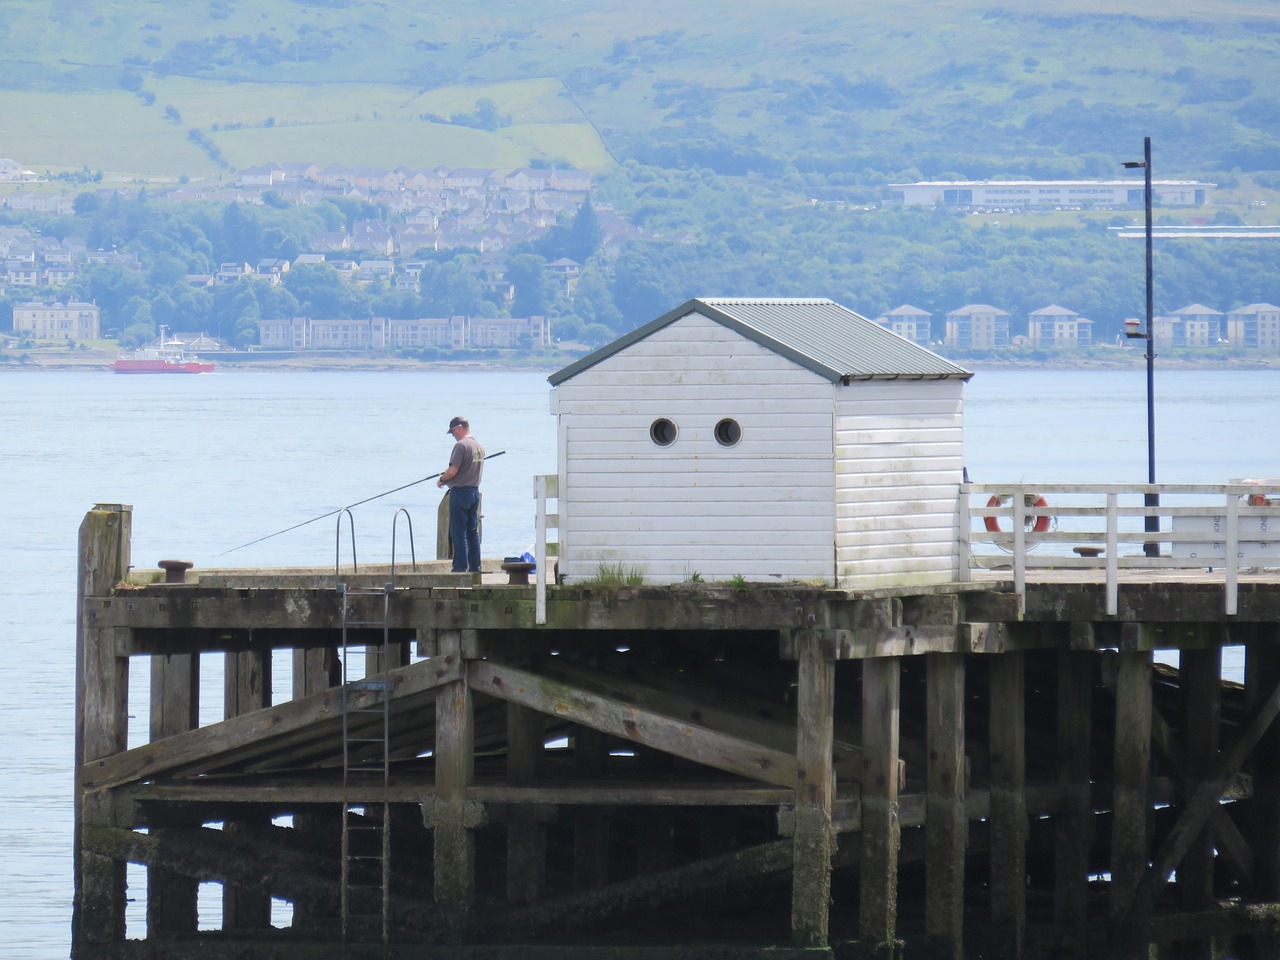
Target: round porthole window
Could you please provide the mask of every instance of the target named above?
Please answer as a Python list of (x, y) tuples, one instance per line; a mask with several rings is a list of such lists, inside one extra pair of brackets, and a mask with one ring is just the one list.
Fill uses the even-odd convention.
[(741, 440), (741, 426), (736, 420), (729, 418), (721, 419), (716, 425), (714, 432), (715, 438), (721, 446), (734, 446)]
[(652, 423), (650, 429), (650, 436), (654, 443), (660, 446), (669, 446), (675, 441), (678, 431), (674, 422), (666, 418), (659, 418)]

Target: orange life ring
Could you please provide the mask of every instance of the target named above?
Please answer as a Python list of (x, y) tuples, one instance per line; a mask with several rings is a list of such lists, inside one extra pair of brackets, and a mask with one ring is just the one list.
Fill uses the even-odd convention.
[[(1047, 515), (1040, 515), (1035, 517), (1035, 523), (1029, 528), (1032, 532), (1041, 533), (1048, 531), (1052, 519)], [(999, 518), (993, 515), (988, 515), (983, 518), (986, 531), (996, 533), (1002, 531), (999, 523)], [(1038, 508), (1044, 508), (1048, 507), (1047, 501), (1043, 495), (1036, 494), (1030, 501), (1029, 505)], [(1006, 499), (998, 495), (994, 495), (988, 500), (987, 508), (994, 508), (1003, 505)]]

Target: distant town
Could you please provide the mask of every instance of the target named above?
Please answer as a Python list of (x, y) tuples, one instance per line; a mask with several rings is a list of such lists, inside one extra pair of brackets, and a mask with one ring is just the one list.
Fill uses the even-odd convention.
[[(277, 285), (297, 267), (325, 263), (350, 283), (418, 293), (426, 254), (455, 250), (474, 251), (479, 261), (470, 267), (497, 303), (513, 304), (517, 290), (505, 271), (507, 251), (540, 236), (591, 203), (604, 258), (616, 256), (625, 242), (639, 237), (679, 244), (696, 242), (688, 233), (665, 236), (645, 233), (604, 205), (591, 202), (592, 175), (579, 170), (526, 167), (507, 172), (491, 168), (384, 169), (274, 162), (237, 171), (233, 183), (179, 184), (162, 192), (165, 200), (312, 205), (332, 196), (364, 198), (385, 212), (386, 220), (358, 219), (346, 228), (307, 237), (308, 251), (294, 256), (219, 263), (216, 272), (186, 275), (187, 285), (215, 288), (248, 282)], [(269, 351), (477, 349), (542, 351), (556, 340), (547, 316), (493, 317), (454, 315), (418, 318), (301, 316), (258, 320), (256, 343), (239, 345)], [(32, 341), (98, 341), (115, 333), (97, 304), (64, 299), (59, 294), (86, 264), (101, 263), (141, 273), (146, 267), (134, 252), (89, 249), (84, 239), (44, 237), (22, 226), (0, 226), (3, 294), (29, 290), (32, 299), (12, 304), (13, 334)], [(1112, 341), (1095, 335), (1095, 320), (1053, 303), (1019, 317), (990, 304), (965, 304), (940, 316), (905, 303), (873, 319), (914, 344), (963, 350), (1011, 347), (1068, 350)], [(905, 205), (1057, 207), (1079, 202), (1130, 207), (1136, 201), (1133, 181), (1111, 181), (947, 181), (891, 185), (895, 200)], [(1152, 338), (1156, 346), (1193, 349), (1280, 350), (1280, 306), (1256, 302), (1224, 313), (1198, 302), (1152, 320)], [(89, 191), (103, 203), (137, 198), (140, 189), (88, 186), (84, 192), (45, 190), (34, 173), (10, 159), (0, 159), (0, 181), (21, 185), (3, 199), (5, 209), (58, 215), (73, 214), (78, 197)], [(1214, 184), (1195, 181), (1160, 181), (1155, 186), (1164, 205), (1203, 205)], [(571, 297), (584, 264), (562, 256), (545, 264), (546, 278), (558, 296)], [(226, 349), (231, 345), (203, 330), (177, 332), (192, 349)]]

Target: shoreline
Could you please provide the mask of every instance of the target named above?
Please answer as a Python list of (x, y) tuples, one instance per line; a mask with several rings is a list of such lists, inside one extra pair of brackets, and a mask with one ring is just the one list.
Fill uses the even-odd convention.
[[(344, 371), (380, 372), (467, 371), (502, 372), (551, 372), (574, 361), (578, 356), (534, 357), (506, 360), (469, 359), (463, 360), (417, 360), (397, 357), (305, 356), (293, 355), (277, 358), (265, 358), (256, 353), (253, 360), (235, 361), (214, 357), (218, 372), (268, 371), (311, 372)], [(1053, 360), (1004, 358), (978, 359), (946, 358), (974, 372), (989, 370), (1139, 370), (1145, 367), (1145, 355), (1137, 353), (1131, 356), (1062, 358)], [(28, 354), (29, 363), (0, 362), (0, 372), (112, 372), (108, 366), (117, 354), (106, 351), (90, 351), (70, 356)], [(1157, 368), (1219, 370), (1242, 369), (1280, 369), (1280, 355), (1203, 358), (1157, 357)]]

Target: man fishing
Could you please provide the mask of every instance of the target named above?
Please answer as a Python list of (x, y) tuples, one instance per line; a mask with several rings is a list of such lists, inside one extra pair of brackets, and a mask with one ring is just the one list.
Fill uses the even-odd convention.
[(480, 535), (480, 486), (485, 456), (484, 449), (470, 431), (469, 420), (456, 415), (449, 423), (448, 433), (455, 441), (447, 467), (437, 481), (437, 488), (449, 487), (449, 523), (453, 554), (452, 571), (478, 574), (481, 570)]

